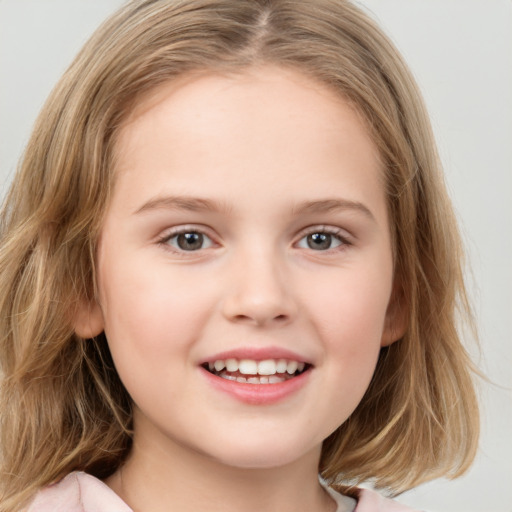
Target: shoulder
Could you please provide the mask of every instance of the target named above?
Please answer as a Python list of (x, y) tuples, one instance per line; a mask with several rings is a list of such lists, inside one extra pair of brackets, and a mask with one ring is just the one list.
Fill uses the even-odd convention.
[(47, 487), (38, 492), (26, 512), (132, 512), (130, 508), (104, 483), (92, 476), (82, 472), (75, 472), (70, 474), (61, 481)]
[(360, 488), (356, 492), (357, 500), (344, 495), (329, 487), (322, 480), (321, 483), (337, 504), (337, 512), (343, 512), (347, 511), (358, 512), (420, 512), (390, 499), (386, 498), (374, 491)]
[(376, 492), (366, 489), (360, 489), (358, 495), (357, 505), (354, 512), (418, 512), (418, 511), (390, 499), (385, 498)]

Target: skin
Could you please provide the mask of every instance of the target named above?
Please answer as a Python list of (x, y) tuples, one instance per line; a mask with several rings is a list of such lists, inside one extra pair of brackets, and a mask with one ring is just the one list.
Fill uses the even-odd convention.
[[(134, 401), (134, 446), (126, 464), (106, 482), (135, 510), (179, 510), (266, 511), (332, 510), (335, 505), (318, 484), (317, 471), (322, 441), (347, 419), (361, 399), (370, 382), (381, 347), (397, 340), (405, 327), (396, 319), (393, 292), (393, 263), (389, 224), (379, 155), (358, 113), (331, 91), (299, 73), (264, 66), (231, 76), (201, 75), (164, 85), (139, 105), (123, 127), (117, 148), (119, 160), (115, 189), (102, 229), (98, 253), (99, 302), (83, 310), (76, 322), (77, 333), (88, 338), (104, 330), (120, 377)], [(313, 366), (303, 387), (273, 404), (248, 404), (210, 386), (199, 365), (219, 352), (232, 349), (277, 347), (291, 350)], [(204, 243), (198, 250), (180, 250), (176, 232), (202, 232)], [(308, 233), (331, 234), (330, 247), (320, 250), (308, 246)], [(216, 205), (197, 203), (189, 198), (211, 201)]]

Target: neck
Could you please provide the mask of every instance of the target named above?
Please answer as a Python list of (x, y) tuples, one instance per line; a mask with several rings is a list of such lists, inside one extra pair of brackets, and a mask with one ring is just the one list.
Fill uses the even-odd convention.
[(319, 484), (317, 471), (320, 452), (319, 448), (286, 465), (268, 468), (241, 468), (228, 465), (185, 447), (172, 443), (164, 451), (155, 439), (143, 442), (135, 437), (132, 451), (126, 463), (105, 482), (136, 512), (150, 510), (154, 512), (166, 512), (170, 509), (186, 512), (201, 510), (205, 512), (230, 512), (234, 511), (255, 512), (265, 511), (294, 512), (298, 510), (335, 511), (336, 505)]

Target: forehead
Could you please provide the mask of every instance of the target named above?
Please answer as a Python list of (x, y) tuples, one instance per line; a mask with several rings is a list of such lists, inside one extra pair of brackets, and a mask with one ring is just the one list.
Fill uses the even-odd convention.
[[(249, 122), (255, 126), (259, 122), (267, 123), (269, 129), (277, 117), (288, 119), (291, 126), (299, 127), (296, 122), (305, 121), (309, 124), (317, 120), (319, 137), (331, 125), (341, 127), (341, 120), (347, 125), (356, 125), (372, 147), (371, 158), (380, 159), (379, 151), (373, 145), (366, 121), (355, 104), (347, 99), (342, 93), (299, 70), (272, 65), (260, 65), (233, 72), (224, 72), (201, 70), (183, 74), (152, 89), (138, 98), (122, 124), (119, 147), (126, 151), (129, 139), (155, 120), (166, 118), (169, 123), (175, 122), (179, 132), (190, 129), (199, 135), (204, 128), (212, 138), (211, 123), (215, 123), (218, 130), (228, 123), (227, 104), (240, 112), (239, 118), (231, 117), (231, 121), (241, 124)], [(277, 141), (284, 134), (273, 132)], [(283, 125), (275, 128), (281, 130)], [(306, 135), (311, 138), (311, 132)]]
[[(146, 187), (155, 193), (167, 183), (175, 190), (165, 192), (195, 194), (197, 190), (210, 194), (220, 193), (227, 184), (245, 189), (263, 185), (269, 190), (293, 196), (294, 192), (327, 195), (334, 181), (343, 176), (345, 188), (358, 177), (370, 176), (378, 188), (383, 175), (379, 155), (362, 118), (354, 107), (330, 89), (299, 72), (267, 66), (235, 74), (191, 74), (160, 86), (138, 103), (121, 130), (117, 146), (118, 178), (121, 182), (134, 181), (139, 182), (135, 188), (138, 193)], [(297, 200), (311, 199), (303, 196)], [(316, 192), (311, 188), (314, 181)]]

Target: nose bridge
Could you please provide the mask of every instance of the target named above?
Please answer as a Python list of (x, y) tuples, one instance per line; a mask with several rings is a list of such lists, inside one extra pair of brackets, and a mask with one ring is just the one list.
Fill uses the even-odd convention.
[(239, 250), (231, 264), (229, 293), (224, 305), (224, 313), (231, 321), (239, 321), (262, 325), (274, 322), (283, 323), (290, 320), (296, 312), (296, 306), (293, 297), (286, 258), (275, 245), (268, 244)]

